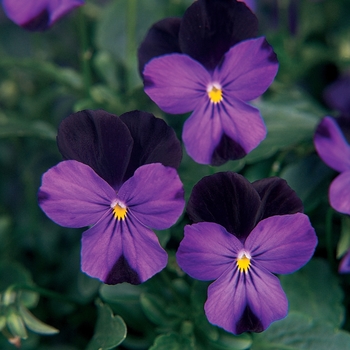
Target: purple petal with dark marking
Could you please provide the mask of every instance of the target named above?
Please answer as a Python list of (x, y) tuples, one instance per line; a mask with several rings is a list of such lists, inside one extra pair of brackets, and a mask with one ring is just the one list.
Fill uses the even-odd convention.
[(273, 81), (278, 71), (278, 63), (276, 55), (273, 50), (264, 37), (243, 41), (232, 47), (225, 55), (222, 62), (215, 70), (213, 76), (213, 81), (219, 81), (225, 95), (233, 96), (243, 101), (249, 101), (258, 97), (264, 93)]
[(136, 169), (141, 165), (153, 163), (161, 163), (165, 166), (169, 166), (174, 168), (178, 168), (181, 162), (182, 156), (182, 146), (173, 129), (167, 125), (165, 121), (159, 118), (155, 118), (152, 114), (140, 111), (133, 111), (122, 114), (120, 118), (128, 128), (131, 135), (134, 141), (132, 151), (127, 169), (124, 176), (123, 181), (124, 182), (133, 175)]
[(177, 261), (180, 267), (188, 274), (192, 277), (201, 280), (213, 280), (219, 278), (226, 270), (233, 269), (235, 260), (239, 252), (243, 247), (242, 243), (234, 236), (226, 231), (223, 227), (215, 223), (201, 222), (199, 223), (185, 226), (184, 233), (184, 238), (181, 242), (176, 255)]
[(341, 213), (350, 215), (350, 170), (349, 170), (342, 173), (335, 178), (332, 182), (329, 188), (329, 197), (330, 205), (336, 210)]
[(138, 59), (139, 71), (141, 76), (145, 66), (151, 59), (155, 57), (173, 53), (181, 53), (179, 45), (178, 37), (181, 19), (179, 18), (167, 18), (155, 23), (149, 30), (146, 36), (142, 42), (138, 50)]
[(350, 250), (349, 250), (342, 259), (339, 266), (339, 273), (350, 273)]
[(134, 176), (125, 182), (120, 189), (117, 195), (119, 200), (123, 202), (142, 225), (156, 229), (163, 229), (168, 228), (174, 224), (182, 213), (185, 204), (184, 199), (184, 192), (182, 183), (175, 169), (171, 167), (164, 167), (162, 164), (156, 163), (142, 166), (136, 170)]
[(181, 51), (204, 65), (207, 69), (212, 70), (217, 66), (226, 52), (233, 46), (239, 42), (256, 36), (258, 29), (258, 21), (254, 14), (242, 3), (229, 0), (200, 0), (193, 3), (186, 11), (181, 22), (179, 36), (179, 40)]
[(260, 209), (261, 201), (259, 195), (248, 181), (241, 175), (231, 172), (219, 173), (203, 178), (195, 185), (190, 196), (187, 208), (188, 215), (193, 222), (214, 222), (224, 227), (229, 233), (233, 234), (243, 242), (255, 226), (260, 217)]
[(303, 266), (309, 261), (313, 254), (317, 243), (317, 236), (307, 216), (301, 213), (295, 213), (297, 214), (276, 216), (270, 217), (259, 222), (246, 239), (245, 246), (257, 266), (266, 268), (269, 272), (280, 274), (285, 274), (294, 272)]
[(200, 101), (206, 93), (207, 86), (210, 82), (210, 75), (203, 66), (186, 55), (178, 54), (172, 54), (153, 59), (146, 65), (143, 73), (144, 79), (145, 91), (154, 102), (163, 110), (168, 113), (177, 114), (188, 112), (196, 108)]
[(59, 127), (57, 139), (58, 148), (62, 155), (66, 159), (73, 159), (88, 165), (100, 176), (111, 185), (114, 189), (118, 189), (121, 185), (128, 166), (133, 145), (133, 139), (126, 125), (116, 116), (101, 110), (94, 111), (90, 110), (85, 110), (71, 115), (62, 121)]
[(7, 0), (3, 0), (2, 4), (6, 14), (12, 21), (28, 30), (39, 31), (47, 29), (63, 16), (75, 8), (84, 4), (84, 0)]
[(119, 221), (115, 219), (111, 210), (110, 214), (91, 228), (83, 233), (82, 240), (82, 249), (81, 253), (82, 271), (93, 277), (97, 278), (108, 284), (115, 284), (124, 282), (128, 282), (134, 284), (142, 283), (164, 268), (167, 263), (167, 254), (160, 245), (156, 235), (149, 229), (145, 227), (132, 215), (127, 214), (126, 219)]
[(51, 219), (58, 224), (67, 227), (82, 227), (94, 224), (100, 220), (110, 209), (110, 205), (116, 198), (116, 192), (88, 166), (73, 160), (62, 162), (47, 171), (42, 178), (42, 183), (38, 193), (38, 200), (41, 208), (46, 214)]
[(254, 188), (260, 196), (262, 202), (261, 209), (261, 216), (260, 220), (264, 219), (271, 216), (278, 215), (293, 214), (299, 212), (303, 212), (303, 203), (297, 195), (295, 191), (291, 189), (285, 180), (277, 177), (272, 177), (255, 181), (252, 184)]
[(350, 170), (350, 146), (347, 142), (343, 135), (341, 130), (336, 122), (333, 118), (329, 117), (325, 117), (321, 121), (316, 130), (314, 137), (314, 144), (317, 151), (321, 159), (329, 166), (339, 172)]

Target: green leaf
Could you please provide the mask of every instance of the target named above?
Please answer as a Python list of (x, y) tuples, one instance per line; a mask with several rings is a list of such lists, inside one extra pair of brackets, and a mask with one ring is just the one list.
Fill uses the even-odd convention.
[(50, 334), (55, 334), (59, 332), (60, 331), (51, 326), (44, 323), (40, 320), (35, 317), (27, 308), (20, 304), (19, 308), (19, 312), (26, 326), (32, 331), (36, 333), (49, 335)]
[(166, 308), (167, 306), (165, 302), (160, 298), (148, 293), (141, 294), (140, 300), (143, 311), (150, 321), (159, 326), (163, 326), (167, 324), (172, 323), (173, 319), (166, 314)]
[(0, 264), (0, 292), (4, 291), (10, 286), (16, 284), (33, 285), (32, 279), (30, 274), (28, 270), (27, 270), (21, 265), (19, 263), (6, 261), (2, 261)]
[(6, 316), (7, 325), (9, 329), (13, 336), (23, 338), (21, 339), (25, 339), (28, 337), (26, 329), (22, 318), (14, 307), (11, 307), (7, 309), (7, 318)]
[(253, 344), (250, 350), (341, 350), (346, 350), (350, 349), (350, 333), (337, 329), (328, 323), (320, 322), (298, 312), (290, 312), (286, 318), (280, 321), (275, 322), (265, 331), (258, 334), (254, 334), (253, 339)]
[(278, 151), (295, 145), (304, 140), (312, 140), (313, 134), (316, 126), (324, 112), (319, 109), (299, 91), (291, 91), (290, 94), (282, 95), (277, 98), (269, 100), (259, 100), (253, 104), (260, 110), (267, 127), (267, 136), (265, 140), (245, 158), (247, 163), (253, 163), (257, 161), (271, 157)]
[(337, 257), (338, 259), (342, 257), (350, 248), (350, 218), (347, 216), (342, 216), (341, 227), (341, 233), (339, 241), (337, 247)]
[(337, 278), (332, 272), (326, 261), (321, 259), (313, 259), (304, 267), (296, 273), (289, 275), (284, 275), (280, 278), (283, 288), (286, 293), (289, 303), (289, 309), (292, 311), (298, 311), (303, 313), (312, 319), (331, 324), (334, 327), (340, 327), (344, 320), (344, 308), (342, 304), (343, 297), (343, 293)]
[(158, 336), (155, 340), (154, 345), (149, 348), (149, 350), (194, 350), (195, 348), (193, 341), (190, 337), (180, 335), (176, 333), (169, 333), (171, 334), (162, 335)]
[(98, 309), (98, 319), (96, 324), (95, 331), (93, 337), (85, 350), (105, 350), (112, 349), (121, 344), (126, 337), (127, 331), (126, 326), (123, 320), (120, 316), (114, 316), (112, 310), (107, 304), (103, 304), (100, 300), (96, 300), (96, 305)]

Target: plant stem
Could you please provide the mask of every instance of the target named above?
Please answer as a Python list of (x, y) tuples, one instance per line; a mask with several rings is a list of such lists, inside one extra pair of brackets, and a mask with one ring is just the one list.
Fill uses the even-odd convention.
[(326, 222), (325, 226), (326, 230), (326, 239), (327, 257), (329, 262), (332, 267), (336, 266), (335, 265), (334, 255), (333, 251), (332, 242), (332, 223), (334, 211), (331, 207), (329, 207), (326, 214)]

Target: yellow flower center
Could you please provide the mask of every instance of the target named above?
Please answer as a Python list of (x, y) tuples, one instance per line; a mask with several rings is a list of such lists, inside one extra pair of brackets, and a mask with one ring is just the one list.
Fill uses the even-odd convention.
[(222, 89), (219, 87), (213, 85), (207, 92), (210, 99), (212, 103), (216, 104), (222, 101), (223, 99), (222, 93)]
[(119, 202), (115, 202), (117, 203), (112, 203), (111, 208), (112, 206), (114, 217), (118, 220), (125, 220), (127, 213), (127, 207), (121, 203)]
[(248, 258), (244, 253), (241, 257), (237, 258), (237, 266), (240, 272), (243, 273), (243, 272), (247, 273), (249, 269), (250, 265), (250, 258)]

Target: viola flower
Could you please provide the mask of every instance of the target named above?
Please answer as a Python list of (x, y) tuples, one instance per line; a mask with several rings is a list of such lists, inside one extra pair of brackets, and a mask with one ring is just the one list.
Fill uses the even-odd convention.
[[(350, 214), (350, 146), (336, 120), (330, 117), (324, 117), (316, 129), (314, 137), (314, 144), (317, 152), (320, 157), (327, 165), (340, 173), (332, 182), (329, 188), (329, 197), (330, 205), (337, 211), (344, 214)], [(348, 129), (350, 130), (350, 118), (342, 118), (341, 122), (345, 124), (347, 122)]]
[(18, 25), (28, 30), (35, 31), (40, 31), (45, 30), (52, 26), (56, 21), (75, 8), (84, 4), (84, 0), (11, 0), (3, 0), (2, 3), (6, 15), (14, 22)]
[(39, 204), (48, 217), (60, 225), (73, 228), (91, 226), (82, 236), (81, 265), (82, 271), (108, 284), (126, 282), (137, 284), (145, 281), (164, 268), (167, 262), (167, 255), (152, 229), (160, 230), (171, 227), (181, 215), (184, 205), (183, 187), (175, 169), (181, 161), (181, 146), (172, 129), (163, 121), (147, 113), (136, 111), (123, 114), (120, 118), (103, 111), (81, 111), (70, 116), (61, 123), (58, 134), (58, 144), (61, 152), (66, 160), (48, 170), (43, 176), (38, 195)]
[(265, 92), (274, 79), (278, 69), (278, 65), (276, 55), (263, 37), (240, 42), (231, 48), (224, 56), (222, 61), (213, 71), (209, 71), (198, 62), (183, 54), (172, 54), (153, 59), (144, 69), (144, 79), (145, 91), (160, 108), (168, 113), (177, 114), (194, 111), (184, 124), (182, 137), (188, 154), (198, 163), (218, 165), (223, 163), (229, 159), (238, 159), (243, 157), (257, 146), (266, 137), (266, 128), (259, 111), (247, 102), (256, 98)]
[(187, 210), (194, 224), (185, 226), (185, 234), (177, 253), (177, 260), (181, 268), (193, 278), (208, 281), (215, 280), (208, 288), (208, 297), (204, 307), (209, 322), (235, 334), (239, 334), (247, 331), (260, 332), (264, 330), (274, 321), (284, 318), (288, 311), (288, 301), (278, 279), (274, 274), (286, 274), (291, 273), (302, 267), (312, 256), (318, 240), (307, 216), (302, 213), (302, 202), (284, 180), (277, 178), (262, 179), (251, 184), (242, 176), (231, 172), (214, 174), (203, 179), (193, 188)]

